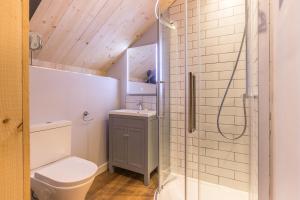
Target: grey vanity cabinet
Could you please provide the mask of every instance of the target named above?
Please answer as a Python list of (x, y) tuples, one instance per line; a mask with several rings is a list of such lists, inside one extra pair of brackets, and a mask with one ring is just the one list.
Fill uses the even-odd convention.
[(144, 139), (144, 134), (145, 134), (144, 130), (140, 129), (127, 128), (128, 134), (128, 150), (127, 154), (128, 158), (128, 165), (132, 167), (132, 168), (136, 168), (143, 169), (145, 160), (144, 157), (144, 153), (145, 151), (144, 146), (145, 148)]
[(117, 127), (116, 127), (112, 133), (112, 145), (114, 146), (115, 150), (113, 151), (113, 155), (112, 155), (114, 162), (125, 164), (127, 163), (127, 145), (125, 140), (128, 138), (127, 134), (127, 130), (125, 128)]
[(114, 171), (114, 167), (118, 167), (122, 168), (139, 173), (144, 175), (144, 184), (148, 186), (150, 179), (150, 174), (153, 170), (157, 168), (158, 164), (158, 121), (156, 116), (148, 117), (142, 117), (119, 115), (110, 114), (109, 121), (109, 169), (112, 173)]

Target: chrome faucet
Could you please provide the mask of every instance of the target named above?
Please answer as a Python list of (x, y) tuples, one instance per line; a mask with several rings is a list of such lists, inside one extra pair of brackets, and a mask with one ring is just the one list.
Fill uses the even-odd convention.
[(139, 101), (139, 103), (137, 105), (139, 109), (139, 110), (143, 110), (143, 101)]

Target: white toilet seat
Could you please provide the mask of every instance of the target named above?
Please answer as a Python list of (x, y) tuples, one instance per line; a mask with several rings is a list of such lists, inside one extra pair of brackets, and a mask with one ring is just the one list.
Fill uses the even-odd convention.
[(68, 187), (73, 187), (84, 183), (88, 181), (95, 176), (97, 170), (97, 166), (93, 163), (89, 161), (73, 156), (74, 157), (68, 157), (52, 163), (42, 167), (36, 169), (32, 171), (32, 176), (37, 180), (45, 183), (54, 187), (61, 187), (59, 188)]

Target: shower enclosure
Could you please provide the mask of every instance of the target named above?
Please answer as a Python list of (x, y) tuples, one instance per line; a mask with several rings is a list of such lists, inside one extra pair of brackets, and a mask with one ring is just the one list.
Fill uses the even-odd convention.
[(167, 11), (158, 14), (159, 22), (158, 79), (158, 102), (157, 106), (159, 121), (159, 187), (156, 194), (156, 199), (219, 200), (258, 200), (258, 57), (258, 0), (176, 0)]

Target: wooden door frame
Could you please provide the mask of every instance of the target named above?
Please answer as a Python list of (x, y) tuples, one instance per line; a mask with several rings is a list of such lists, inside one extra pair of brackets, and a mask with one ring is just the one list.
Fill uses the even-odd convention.
[(22, 65), (23, 70), (22, 83), (22, 90), (23, 114), (22, 112), (23, 118), (23, 186), (23, 196), (24, 200), (30, 200), (30, 159), (30, 146), (29, 142), (30, 140), (29, 135), (30, 137), (29, 124), (29, 0), (22, 0), (22, 58)]

